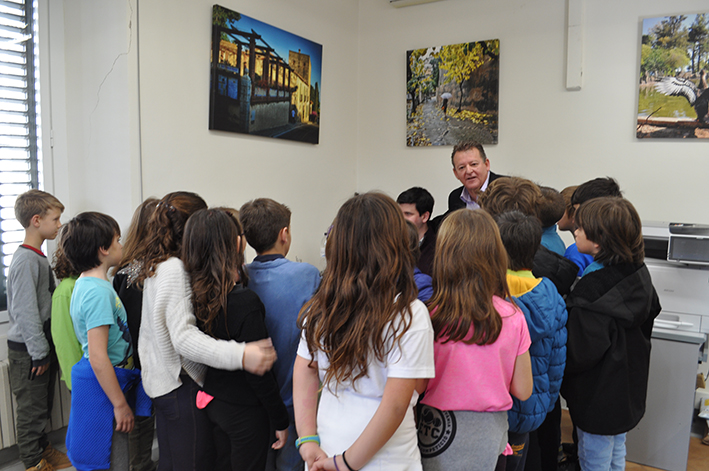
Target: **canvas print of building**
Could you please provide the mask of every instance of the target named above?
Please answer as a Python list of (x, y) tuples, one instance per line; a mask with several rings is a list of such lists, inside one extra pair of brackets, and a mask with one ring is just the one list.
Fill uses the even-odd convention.
[(637, 138), (709, 138), (709, 92), (706, 87), (709, 76), (709, 12), (697, 14), (661, 17), (644, 19), (642, 26), (639, 91), (637, 127)]
[(496, 144), (498, 137), (499, 72), (499, 39), (427, 48), (407, 51), (406, 95), (407, 99), (407, 146), (454, 145), (463, 140), (474, 140), (487, 144)]
[(319, 139), (322, 50), (321, 45), (226, 8), (216, 5), (213, 9), (209, 129), (287, 139), (317, 144)]

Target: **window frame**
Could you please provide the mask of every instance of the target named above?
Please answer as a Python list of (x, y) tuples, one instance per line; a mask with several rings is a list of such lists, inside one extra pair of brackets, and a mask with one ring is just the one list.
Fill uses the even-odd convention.
[[(6, 295), (7, 273), (14, 252), (24, 236), (24, 230), (14, 217), (14, 198), (28, 189), (42, 187), (41, 112), (39, 97), (39, 21), (37, 13), (40, 0), (4, 0), (0, 7), (0, 323), (7, 321), (7, 299)], [(17, 158), (24, 151), (27, 156)], [(21, 169), (20, 162), (27, 164)]]

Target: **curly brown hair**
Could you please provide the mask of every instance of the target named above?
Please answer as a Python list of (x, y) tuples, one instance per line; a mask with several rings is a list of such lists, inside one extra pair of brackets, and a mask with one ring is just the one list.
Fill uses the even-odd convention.
[(526, 215), (538, 217), (538, 210), (539, 202), (543, 197), (538, 185), (527, 179), (516, 177), (501, 177), (491, 182), (486, 189), (480, 196), (478, 200), (479, 205), (492, 216), (494, 217), (505, 212), (516, 210), (521, 212)]
[(136, 208), (126, 235), (124, 239), (122, 257), (121, 261), (115, 266), (116, 270), (120, 269), (140, 256), (140, 252), (146, 248), (145, 240), (147, 235), (148, 222), (154, 211), (159, 200), (153, 196), (145, 200)]
[(410, 305), (416, 298), (416, 288), (413, 277), (414, 261), (409, 245), (408, 227), (399, 206), (389, 197), (380, 193), (371, 192), (355, 196), (344, 203), (338, 212), (327, 240), (326, 251), (327, 265), (319, 288), (311, 300), (304, 305), (298, 319), (298, 326), (303, 329), (309, 352), (323, 351), (329, 361), (323, 384), (330, 388), (346, 382), (354, 383), (366, 374), (371, 361), (385, 362), (387, 355), (410, 327), (412, 316)]
[[(502, 327), (502, 318), (493, 306), (493, 294), (505, 299), (510, 296), (506, 278), (507, 268), (507, 257), (497, 225), (486, 211), (461, 209), (450, 214), (442, 223), (437, 234), (436, 253), (433, 266), (433, 295), (428, 303), (436, 338), (447, 341), (462, 341), (467, 344), (487, 345), (496, 342)], [(471, 326), (474, 332), (470, 336)]]
[(198, 210), (207, 208), (206, 202), (196, 193), (180, 191), (167, 194), (157, 204), (153, 214), (149, 220), (144, 248), (137, 259), (141, 264), (141, 270), (136, 279), (136, 284), (141, 287), (144, 280), (154, 275), (157, 265), (171, 257), (180, 257), (182, 241), (185, 226), (189, 217)]
[(66, 226), (62, 226), (57, 237), (57, 245), (53, 255), (53, 270), (56, 277), (60, 280), (75, 276), (77, 277), (81, 274), (75, 270), (65, 255), (62, 249), (62, 238), (65, 232)]
[(190, 217), (185, 227), (181, 258), (189, 275), (192, 292), (192, 302), (195, 316), (200, 323), (201, 330), (213, 336), (213, 324), (220, 312), (226, 310), (227, 296), (243, 274), (244, 258), (242, 248), (244, 243), (241, 224), (237, 218), (226, 209), (204, 209), (196, 212)]

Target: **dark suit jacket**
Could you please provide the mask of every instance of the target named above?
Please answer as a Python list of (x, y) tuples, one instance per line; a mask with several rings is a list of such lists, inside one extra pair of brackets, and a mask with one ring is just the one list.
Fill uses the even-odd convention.
[[(453, 211), (464, 208), (466, 207), (465, 203), (461, 200), (460, 196), (462, 192), (464, 187), (462, 186), (452, 191), (449, 195), (448, 200), (448, 211), (444, 216)], [(491, 171), (490, 170), (488, 185), (497, 178), (504, 177), (504, 175), (498, 175)]]
[(421, 272), (429, 276), (432, 276), (432, 264), (435, 253), (436, 237), (436, 229), (430, 226), (425, 234), (423, 241), (420, 247), (420, 256), (417, 265)]

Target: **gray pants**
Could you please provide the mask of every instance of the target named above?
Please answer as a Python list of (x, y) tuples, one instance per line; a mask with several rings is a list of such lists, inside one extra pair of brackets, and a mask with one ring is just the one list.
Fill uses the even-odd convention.
[(114, 424), (114, 430), (112, 440), (110, 466), (109, 471), (129, 471), (130, 466), (129, 463), (129, 434), (115, 431), (115, 421)]
[(51, 409), (54, 390), (54, 381), (57, 371), (57, 361), (50, 362), (50, 367), (44, 374), (37, 376), (30, 380), (29, 376), (32, 366), (31, 356), (26, 352), (9, 349), (8, 353), (11, 388), (17, 403), (16, 421), (17, 441), (20, 459), (27, 468), (35, 466), (39, 463), (43, 452), (49, 443), (44, 432)]
[(136, 416), (134, 430), (129, 434), (130, 446), (130, 471), (155, 471), (157, 467), (157, 463), (152, 461), (152, 450), (155, 432), (155, 416), (145, 417)]
[(507, 412), (442, 411), (425, 405), (421, 409), (418, 432), (423, 467), (423, 471), (494, 471), (499, 455), (504, 451), (507, 443), (507, 433), (508, 427)]

